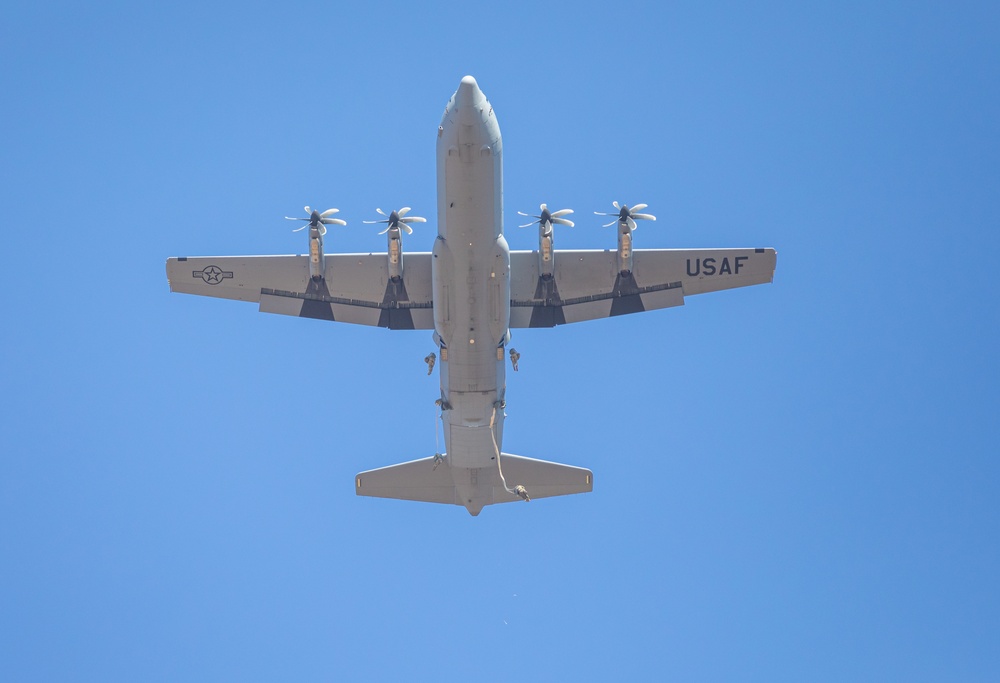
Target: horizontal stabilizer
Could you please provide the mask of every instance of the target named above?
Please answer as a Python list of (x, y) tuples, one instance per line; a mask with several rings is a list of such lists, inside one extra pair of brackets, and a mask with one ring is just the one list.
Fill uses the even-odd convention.
[(446, 456), (436, 460), (432, 457), (367, 471), (356, 475), (356, 491), (357, 495), (460, 505), (466, 507), (474, 516), (486, 505), (522, 500), (519, 496), (508, 491), (519, 485), (524, 486), (527, 494), (532, 499), (589, 492), (593, 489), (593, 475), (589, 469), (502, 453), (501, 462), (506, 488), (496, 467), (471, 468), (451, 467)]
[[(523, 485), (532, 499), (588, 492), (592, 491), (593, 474), (590, 470), (578, 467), (503, 453), (501, 459), (503, 474), (509, 487)], [(507, 492), (497, 473), (494, 485), (494, 503), (509, 502), (519, 500), (518, 496)]]
[(356, 476), (356, 491), (358, 495), (439, 503), (456, 504), (455, 487), (450, 469), (441, 462), (435, 468), (435, 458), (431, 457), (363, 472)]

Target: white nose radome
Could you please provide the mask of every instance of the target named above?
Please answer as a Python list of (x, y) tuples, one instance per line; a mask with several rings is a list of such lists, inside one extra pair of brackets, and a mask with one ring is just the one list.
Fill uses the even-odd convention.
[(456, 94), (456, 107), (476, 106), (480, 101), (485, 98), (474, 77), (467, 75), (461, 79), (460, 85)]

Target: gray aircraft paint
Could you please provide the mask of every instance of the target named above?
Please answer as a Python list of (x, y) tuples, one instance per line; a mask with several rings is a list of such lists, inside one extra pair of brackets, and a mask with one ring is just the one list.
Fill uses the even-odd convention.
[(624, 205), (617, 215), (618, 249), (550, 251), (551, 261), (542, 257), (551, 243), (551, 227), (539, 224), (539, 250), (510, 252), (505, 239), (502, 199), (502, 141), (494, 110), (472, 77), (465, 77), (449, 102), (437, 131), (438, 231), (432, 253), (406, 253), (404, 263), (400, 230), (390, 230), (387, 253), (323, 254), (322, 239), (311, 239), (309, 256), (241, 256), (168, 258), (167, 276), (172, 291), (258, 303), (260, 311), (343, 323), (431, 331), (438, 346), (441, 418), (446, 453), (359, 473), (354, 480), (358, 495), (463, 505), (475, 516), (485, 505), (592, 491), (593, 474), (587, 469), (502, 453), (507, 352), (511, 328), (549, 327), (683, 305), (689, 295), (772, 282), (776, 261), (775, 249), (632, 249), (634, 225), (620, 219), (627, 211)]

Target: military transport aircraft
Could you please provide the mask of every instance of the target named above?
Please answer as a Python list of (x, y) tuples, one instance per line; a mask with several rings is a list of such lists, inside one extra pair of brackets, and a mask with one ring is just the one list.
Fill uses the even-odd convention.
[(322, 211), (307, 208), (302, 229), (308, 227), (309, 255), (170, 258), (166, 266), (171, 291), (260, 303), (259, 311), (400, 330), (432, 330), (438, 352), (425, 358), (430, 373), (439, 354), (440, 415), (446, 451), (430, 457), (359, 473), (354, 480), (358, 495), (462, 505), (475, 516), (485, 505), (592, 491), (593, 475), (588, 469), (502, 453), (507, 352), (516, 370), (517, 352), (509, 347), (511, 328), (548, 327), (682, 305), (687, 295), (771, 282), (776, 264), (775, 249), (632, 249), (636, 220), (655, 220), (642, 205), (615, 204), (608, 227), (617, 226), (617, 250), (553, 250), (553, 226), (570, 224), (567, 210), (550, 211), (544, 203), (529, 225), (538, 224), (538, 250), (510, 251), (504, 236), (501, 135), (495, 112), (472, 76), (465, 76), (448, 104), (437, 132), (438, 234), (431, 253), (402, 253), (402, 233), (425, 218), (409, 215), (409, 206), (382, 215), (388, 242), (387, 253), (324, 254), (323, 239), (329, 224), (344, 225), (335, 208)]

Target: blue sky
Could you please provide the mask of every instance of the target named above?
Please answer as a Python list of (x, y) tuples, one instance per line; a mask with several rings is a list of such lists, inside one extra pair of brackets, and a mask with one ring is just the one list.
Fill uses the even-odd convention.
[[(674, 678), (681, 680), (995, 680), (1000, 673), (1000, 534), (996, 267), (1000, 244), (1000, 12), (992, 3), (575, 3), (571, 4), (183, 3), (151, 8), (128, 3), (14, 2), (0, 10), (4, 325), (0, 332), (0, 680), (361, 680)], [(473, 74), (495, 107), (504, 137), (506, 222), (512, 248), (533, 249), (534, 232), (517, 230), (516, 210), (574, 207), (577, 228), (558, 231), (558, 248), (606, 248), (615, 242), (596, 216), (614, 201), (647, 203), (658, 219), (636, 233), (637, 248), (774, 246), (780, 255), (773, 285), (689, 298), (683, 308), (546, 330), (516, 331), (521, 371), (509, 377), (505, 451), (590, 467), (596, 475), (593, 494), (488, 508), (476, 519), (461, 508), (359, 498), (352, 492), (355, 472), (431, 454), (437, 378), (424, 375), (431, 337), (259, 314), (254, 305), (169, 294), (163, 267), (167, 256), (302, 253), (307, 241), (282, 219), (307, 205), (339, 207), (351, 224), (328, 237), (328, 250), (375, 251), (385, 242), (360, 221), (405, 204), (431, 221), (404, 242), (406, 250), (429, 250), (435, 222), (434, 134), (444, 105), (466, 73)]]

